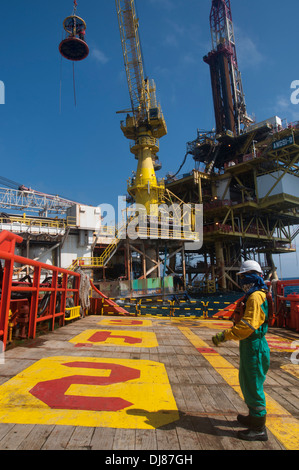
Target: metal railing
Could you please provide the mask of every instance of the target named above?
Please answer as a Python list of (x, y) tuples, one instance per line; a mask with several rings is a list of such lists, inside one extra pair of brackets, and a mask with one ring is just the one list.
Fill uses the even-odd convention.
[[(196, 242), (200, 241), (200, 236), (198, 232), (194, 232), (190, 230), (183, 230), (180, 228), (176, 229), (172, 228), (160, 228), (155, 229), (148, 227), (136, 227), (136, 232), (141, 239), (160, 239), (164, 240), (168, 239), (175, 240), (182, 240), (188, 242)], [(80, 257), (73, 261), (73, 262), (68, 268), (68, 270), (72, 271), (79, 267), (90, 268), (98, 268), (105, 267), (115, 252), (118, 244), (121, 242), (122, 238), (117, 238), (116, 236), (113, 241), (109, 244), (100, 257)]]
[(81, 307), (79, 306), (77, 306), (75, 307), (66, 308), (65, 310), (66, 312), (65, 316), (65, 320), (66, 322), (71, 321), (73, 320), (81, 317), (80, 313)]
[(75, 217), (69, 217), (62, 219), (49, 219), (33, 218), (29, 218), (25, 216), (21, 217), (8, 215), (0, 217), (0, 224), (8, 225), (9, 224), (13, 225), (14, 229), (18, 226), (22, 226), (42, 228), (48, 228), (65, 229), (68, 227), (76, 227), (76, 221)]
[[(53, 330), (55, 325), (55, 320), (59, 318), (60, 326), (64, 324), (65, 318), (66, 300), (70, 292), (73, 297), (75, 307), (79, 304), (80, 274), (72, 272), (67, 270), (19, 256), (15, 254), (15, 245), (22, 242), (23, 238), (17, 235), (7, 231), (0, 232), (0, 260), (4, 262), (3, 272), (1, 286), (0, 319), (0, 336), (5, 350), (7, 339), (10, 307), (13, 293), (23, 294), (25, 298), (30, 299), (27, 303), (28, 311), (28, 330), (27, 337), (35, 339), (37, 324), (44, 321), (48, 321), (50, 329)], [(13, 269), (15, 263), (24, 264), (30, 266), (34, 269), (32, 282), (16, 283), (13, 280)], [(45, 297), (45, 292), (48, 296), (48, 300), (47, 307), (41, 315), (39, 305), (41, 297)], [(42, 269), (52, 273), (51, 280), (47, 283), (41, 281)], [(72, 287), (68, 287), (68, 282), (70, 276), (74, 277)]]
[(6, 210), (12, 209), (13, 210), (29, 210), (36, 213), (66, 214), (68, 208), (77, 203), (67, 200), (58, 196), (44, 194), (33, 190), (23, 188), (17, 189), (13, 189), (0, 187), (0, 205), (1, 209)]

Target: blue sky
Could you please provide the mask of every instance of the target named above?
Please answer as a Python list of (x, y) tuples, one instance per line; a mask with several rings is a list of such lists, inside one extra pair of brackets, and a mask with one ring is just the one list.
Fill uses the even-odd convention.
[[(78, 15), (84, 18), (87, 24), (86, 38), (90, 48), (89, 58), (75, 65), (77, 107), (74, 106), (72, 72), (72, 63), (60, 58), (58, 47), (63, 35), (62, 21), (73, 12), (73, 0), (54, 0), (47, 2), (39, 0), (1, 2), (0, 11), (1, 16), (0, 77), (6, 88), (6, 104), (0, 107), (0, 150), (2, 157), (2, 166), (0, 175), (46, 193), (59, 194), (67, 198), (87, 204), (117, 203), (117, 196), (126, 193), (126, 180), (136, 168), (136, 162), (120, 129), (120, 116), (116, 111), (128, 108), (130, 103), (123, 61), (115, 4), (114, 0), (78, 0)], [(197, 128), (209, 130), (214, 127), (214, 119), (209, 70), (202, 58), (211, 48), (209, 20), (211, 0), (136, 0), (140, 23), (140, 31), (146, 74), (156, 82), (158, 98), (161, 104), (168, 128), (168, 135), (161, 139), (159, 157), (163, 164), (159, 177), (178, 170), (186, 152), (186, 142), (195, 139)], [(290, 100), (292, 80), (299, 80), (297, 53), (299, 0), (253, 0), (249, 2), (232, 0), (232, 6), (239, 64), (241, 70), (248, 113), (255, 115), (258, 122), (275, 115), (290, 121), (299, 120), (299, 105), (293, 105)], [(290, 275), (296, 275), (298, 265), (296, 255), (286, 255), (288, 265), (291, 257), (294, 268)], [(182, 171), (187, 172), (193, 168), (193, 160), (189, 157)], [(62, 87), (60, 108), (60, 82)]]

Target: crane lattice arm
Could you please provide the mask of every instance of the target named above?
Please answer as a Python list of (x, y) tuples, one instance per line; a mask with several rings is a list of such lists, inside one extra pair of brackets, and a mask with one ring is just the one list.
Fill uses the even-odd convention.
[(137, 19), (134, 0), (115, 0), (117, 9), (118, 19), (121, 36), (121, 40), (129, 90), (133, 115), (138, 121), (147, 117), (147, 95), (145, 83), (143, 62), (138, 27), (139, 29), (138, 17)]
[(139, 25), (134, 0), (115, 0), (118, 18), (124, 60), (131, 103), (132, 113), (128, 112), (125, 122), (121, 120), (121, 129), (127, 139), (135, 141), (130, 150), (138, 162), (136, 176), (129, 181), (128, 188), (128, 193), (137, 204), (142, 204), (150, 214), (151, 207), (163, 200), (164, 192), (164, 181), (158, 181), (154, 170), (162, 168), (157, 156), (159, 149), (159, 139), (167, 134), (167, 129), (164, 117), (156, 98), (156, 87), (154, 81), (144, 76), (144, 70), (139, 33)]

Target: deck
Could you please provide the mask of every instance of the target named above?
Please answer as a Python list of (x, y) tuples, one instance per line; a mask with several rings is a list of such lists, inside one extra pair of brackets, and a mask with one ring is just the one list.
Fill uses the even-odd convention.
[(0, 450), (90, 450), (115, 451), (159, 451), (238, 450), (299, 450), (299, 369), (296, 347), (299, 355), (299, 334), (288, 330), (272, 329), (267, 336), (271, 351), (271, 366), (265, 386), (268, 406), (267, 426), (269, 438), (267, 442), (247, 442), (237, 439), (237, 430), (242, 429), (235, 419), (237, 414), (247, 412), (238, 384), (238, 343), (228, 342), (216, 350), (211, 340), (212, 335), (228, 326), (231, 322), (209, 319), (156, 317), (89, 316), (6, 351), (0, 367)]

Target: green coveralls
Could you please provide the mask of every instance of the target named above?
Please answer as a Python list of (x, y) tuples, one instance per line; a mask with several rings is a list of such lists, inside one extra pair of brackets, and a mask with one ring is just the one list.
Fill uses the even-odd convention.
[(270, 364), (270, 351), (265, 336), (268, 330), (268, 303), (266, 299), (266, 293), (263, 291), (256, 291), (249, 296), (246, 303), (246, 308), (243, 318), (231, 329), (224, 332), (225, 340), (240, 340), (239, 348), (240, 352), (239, 380), (244, 399), (249, 409), (249, 414), (254, 417), (262, 417), (266, 415), (266, 401), (263, 387)]

